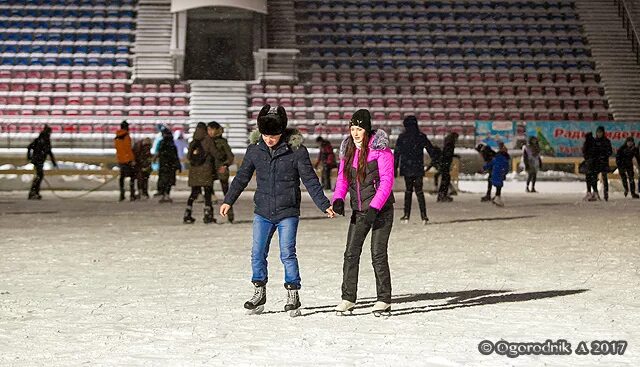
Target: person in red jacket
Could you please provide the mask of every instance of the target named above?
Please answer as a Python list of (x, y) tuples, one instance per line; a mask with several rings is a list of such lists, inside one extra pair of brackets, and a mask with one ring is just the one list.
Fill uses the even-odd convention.
[(332, 146), (330, 142), (326, 140), (319, 136), (316, 141), (319, 145), (319, 152), (318, 157), (314, 166), (317, 170), (318, 166), (322, 166), (321, 182), (323, 189), (328, 190), (332, 190), (331, 178), (331, 174), (333, 169), (337, 168), (336, 157)]
[(135, 165), (135, 158), (132, 147), (132, 141), (129, 134), (129, 125), (126, 120), (121, 123), (120, 128), (116, 133), (114, 140), (117, 162), (120, 169), (120, 177), (119, 181), (120, 193), (120, 201), (125, 200), (125, 194), (124, 183), (126, 178), (130, 177), (130, 200), (132, 201), (136, 200), (135, 187), (135, 178), (136, 174)]

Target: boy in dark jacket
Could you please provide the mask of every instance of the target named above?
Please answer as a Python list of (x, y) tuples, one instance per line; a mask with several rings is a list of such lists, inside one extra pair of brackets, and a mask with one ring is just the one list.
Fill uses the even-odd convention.
[[(476, 150), (481, 156), (485, 164), (486, 164), (492, 161), (496, 154), (496, 152), (489, 146), (485, 144), (481, 143), (476, 146)], [(490, 202), (491, 200), (492, 183), (491, 176), (491, 169), (488, 170), (489, 175), (487, 181), (488, 185), (487, 186), (487, 190), (486, 195), (481, 198), (481, 202)]]
[(250, 141), (242, 163), (224, 199), (224, 203), (220, 208), (220, 213), (224, 218), (256, 172), (257, 187), (254, 197), (254, 208), (252, 262), (254, 296), (243, 306), (251, 312), (261, 312), (266, 302), (266, 284), (268, 280), (267, 259), (270, 242), (274, 232), (278, 231), (281, 258), (285, 272), (285, 285), (288, 295), (285, 311), (291, 311), (293, 315), (299, 311), (300, 303), (298, 292), (301, 286), (298, 262), (296, 254), (296, 236), (300, 213), (301, 192), (299, 187), (301, 179), (317, 207), (331, 217), (335, 215), (313, 169), (307, 149), (302, 143), (302, 137), (297, 130), (287, 129), (287, 116), (284, 107), (265, 105), (258, 115), (258, 131), (251, 134)]
[(635, 188), (633, 158), (640, 164), (640, 155), (638, 147), (636, 147), (633, 137), (628, 137), (623, 145), (617, 150), (616, 157), (616, 162), (623, 186), (624, 190), (624, 196), (626, 197), (630, 190), (632, 198), (636, 199), (640, 197), (636, 192)]
[(401, 219), (401, 223), (408, 223), (410, 218), (412, 202), (412, 193), (415, 192), (418, 202), (423, 224), (428, 224), (427, 211), (423, 189), (423, 179), (425, 171), (424, 166), (424, 151), (426, 150), (432, 158), (435, 156), (433, 146), (425, 134), (420, 132), (417, 121), (416, 116), (408, 116), (402, 121), (406, 131), (399, 135), (394, 152), (394, 167), (396, 167), (395, 177), (399, 175), (404, 176), (405, 184), (404, 207), (404, 215)]
[(53, 166), (57, 168), (57, 164), (53, 155), (50, 141), (51, 129), (48, 125), (45, 125), (38, 137), (27, 147), (27, 159), (34, 165), (35, 175), (29, 192), (28, 199), (31, 200), (41, 200), (40, 189), (41, 183), (44, 177), (43, 167), (47, 156), (50, 156)]
[(214, 168), (216, 164), (215, 152), (215, 148), (212, 141), (207, 134), (207, 125), (201, 121), (197, 125), (193, 135), (193, 139), (189, 145), (187, 155), (190, 165), (188, 180), (188, 184), (191, 188), (191, 194), (188, 199), (187, 204), (183, 218), (183, 223), (187, 224), (191, 224), (196, 221), (192, 216), (193, 203), (203, 189), (205, 202), (203, 223), (207, 224), (212, 223), (216, 223), (213, 213), (212, 201), (213, 175)]

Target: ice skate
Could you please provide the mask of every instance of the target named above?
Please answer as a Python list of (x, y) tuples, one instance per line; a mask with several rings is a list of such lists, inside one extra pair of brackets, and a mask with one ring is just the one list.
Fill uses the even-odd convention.
[(205, 224), (216, 223), (217, 223), (216, 219), (213, 216), (213, 211), (212, 207), (206, 207), (204, 210), (204, 214), (203, 221)]
[(258, 283), (254, 283), (254, 293), (253, 297), (244, 304), (244, 308), (247, 309), (247, 314), (261, 314), (264, 310), (264, 306), (266, 302), (266, 285)]
[(631, 196), (633, 199), (637, 199), (640, 198), (640, 196), (636, 193), (632, 192), (631, 195)]
[(504, 205), (504, 204), (500, 196), (495, 196), (492, 201), (496, 206), (503, 207)]
[(386, 316), (390, 316), (391, 310), (391, 304), (380, 301), (377, 301), (374, 305), (372, 309), (372, 314), (376, 317)]
[(427, 225), (429, 221), (429, 218), (425, 215), (424, 217), (423, 215), (421, 220), (423, 225)]
[(591, 192), (587, 192), (585, 196), (583, 197), (583, 201), (591, 201), (591, 200), (593, 196), (593, 194)]
[(491, 201), (491, 197), (490, 195), (486, 195), (481, 198), (481, 202), (489, 202)]
[(296, 317), (301, 315), (300, 309), (299, 309), (301, 305), (299, 297), (298, 290), (294, 289), (288, 289), (287, 301), (284, 307), (284, 311), (289, 312), (290, 317)]
[(527, 185), (526, 190), (527, 191), (525, 192), (530, 193), (532, 192)]
[(195, 222), (195, 218), (192, 217), (192, 211), (191, 207), (188, 207), (185, 211), (183, 219), (183, 223), (186, 224), (191, 224)]
[(408, 215), (404, 215), (400, 220), (401, 223), (405, 224), (409, 223), (410, 217)]
[(340, 304), (339, 304), (335, 307), (336, 315), (339, 316), (344, 316), (353, 314), (353, 310), (355, 305), (355, 303), (346, 300), (342, 300)]

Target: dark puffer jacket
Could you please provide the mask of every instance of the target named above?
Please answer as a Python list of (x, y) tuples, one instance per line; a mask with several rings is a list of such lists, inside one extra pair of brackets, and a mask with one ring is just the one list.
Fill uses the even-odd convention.
[(271, 153), (269, 148), (264, 142), (259, 132), (255, 131), (250, 137), (250, 144), (247, 149), (242, 163), (224, 199), (224, 203), (233, 205), (252, 178), (255, 170), (256, 174), (257, 187), (254, 197), (255, 213), (271, 221), (276, 222), (285, 218), (300, 215), (300, 205), (301, 199), (300, 180), (304, 184), (317, 207), (324, 212), (331, 206), (324, 193), (311, 163), (308, 151), (302, 143), (302, 136), (296, 129), (286, 129), (279, 143)]
[(409, 177), (422, 177), (424, 174), (424, 150), (426, 149), (432, 159), (434, 159), (435, 153), (432, 145), (425, 134), (420, 132), (418, 127), (417, 120), (414, 116), (408, 116), (404, 121), (405, 132), (399, 135), (394, 152), (395, 161), (394, 166), (399, 169), (399, 175)]
[(606, 173), (610, 171), (609, 160), (613, 152), (612, 146), (610, 140), (604, 136), (601, 138), (595, 138), (593, 144), (593, 154), (592, 152), (594, 166), (594, 170), (598, 172), (604, 172)]

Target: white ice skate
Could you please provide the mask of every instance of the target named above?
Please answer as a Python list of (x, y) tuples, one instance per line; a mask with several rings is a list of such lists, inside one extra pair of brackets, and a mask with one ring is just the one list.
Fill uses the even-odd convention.
[(377, 301), (374, 305), (372, 309), (372, 311), (373, 315), (377, 317), (386, 316), (390, 316), (391, 310), (391, 304), (380, 301)]
[(298, 290), (288, 290), (287, 302), (284, 308), (285, 312), (289, 312), (290, 317), (294, 317), (301, 316), (301, 312), (300, 310), (301, 304), (299, 298)]
[(494, 204), (500, 207), (504, 207), (504, 204), (500, 196), (495, 196), (492, 200), (493, 204)]
[(587, 192), (585, 196), (583, 197), (583, 201), (591, 201), (592, 197), (593, 199), (593, 194), (591, 192)]
[(335, 307), (336, 315), (339, 316), (345, 316), (353, 313), (353, 308), (354, 310), (355, 303), (346, 300), (342, 300), (340, 304), (339, 304)]
[(266, 302), (266, 288), (264, 285), (254, 284), (254, 293), (253, 297), (244, 304), (244, 308), (247, 310), (247, 314), (250, 315), (257, 314), (261, 314), (264, 310), (264, 306)]

